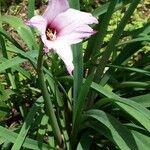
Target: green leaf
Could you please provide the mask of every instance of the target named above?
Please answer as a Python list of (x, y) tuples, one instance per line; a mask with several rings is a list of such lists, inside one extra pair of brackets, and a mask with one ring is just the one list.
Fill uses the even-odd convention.
[(78, 116), (81, 116), (82, 112), (83, 111), (86, 104), (86, 100), (87, 96), (88, 93), (94, 76), (94, 74), (93, 74), (91, 75), (87, 78), (82, 86), (80, 91), (79, 96), (76, 103), (76, 108), (74, 112), (75, 118), (76, 123), (74, 124), (79, 124), (78, 120), (80, 120), (80, 117)]
[(91, 149), (91, 145), (93, 141), (92, 136), (91, 138), (89, 132), (84, 133), (81, 137), (79, 144), (78, 142), (77, 150), (90, 150)]
[(35, 4), (35, 0), (29, 0), (28, 3), (28, 18), (30, 18), (34, 16)]
[(114, 0), (110, 2), (107, 12), (103, 16), (99, 18), (99, 24), (96, 25), (95, 30), (99, 32), (98, 33), (91, 37), (88, 43), (87, 49), (86, 49), (84, 57), (85, 62), (86, 62), (91, 58), (89, 57), (96, 56), (97, 53), (99, 53), (99, 49), (100, 49), (103, 43), (104, 38), (106, 35), (108, 28), (109, 23), (112, 15), (113, 13), (118, 0)]
[(37, 100), (30, 110), (24, 122), (24, 124), (23, 124), (19, 134), (16, 140), (15, 141), (14, 145), (12, 146), (12, 150), (19, 150), (21, 147), (25, 139), (30, 128), (32, 123), (33, 123), (34, 119), (34, 117), (38, 109), (42, 106), (43, 102), (43, 98), (41, 97), (38, 99)]
[[(129, 43), (125, 45), (127, 46), (124, 46), (119, 55), (118, 55), (113, 63), (113, 65), (119, 65), (125, 63), (128, 59), (132, 57), (133, 54), (144, 47), (143, 41), (134, 41), (134, 43)], [(132, 31), (127, 34), (125, 33), (127, 32), (123, 33), (127, 36), (130, 36), (134, 38), (140, 38), (142, 36), (147, 36), (149, 34), (150, 28), (150, 22), (147, 23), (142, 27), (138, 29)], [(114, 68), (110, 68), (104, 75), (100, 83), (102, 84), (100, 85), (105, 85), (110, 78), (114, 72)], [(142, 71), (136, 69), (136, 70), (133, 67), (133, 71), (135, 70), (135, 71), (143, 73), (142, 72)], [(144, 58), (143, 58), (142, 61), (146, 59)], [(144, 69), (143, 72), (144, 74)], [(149, 61), (149, 58), (148, 59)]]
[(8, 31), (7, 33), (4, 29), (0, 28), (0, 34), (1, 34), (5, 37), (14, 45), (20, 49), (22, 49), (22, 47), (18, 44), (16, 40), (11, 37), (8, 33)]
[[(7, 47), (8, 50), (12, 52), (14, 52), (23, 58), (25, 58), (30, 61), (34, 68), (35, 69), (36, 69), (37, 61), (36, 59), (38, 55), (38, 51), (37, 50), (33, 50), (28, 52), (25, 52), (18, 48), (13, 46), (9, 47)], [(51, 73), (49, 69), (48, 71), (48, 69), (44, 67), (43, 69), (45, 73), (46, 72), (50, 77), (54, 78), (53, 77)]]
[(7, 140), (1, 137), (0, 138), (0, 145), (1, 145)]
[(97, 68), (94, 79), (95, 82), (100, 83), (101, 79), (101, 77), (107, 64), (109, 58), (112, 52), (114, 51), (122, 33), (123, 33), (125, 27), (129, 19), (133, 13), (140, 1), (141, 0), (137, 0), (133, 1), (130, 5), (128, 9), (125, 13), (118, 26), (114, 33), (105, 50), (101, 59), (100, 58), (100, 62)]
[(130, 124), (125, 125), (129, 128), (134, 138), (139, 150), (149, 150), (150, 145), (150, 141), (149, 143), (150, 139), (150, 134), (146, 131), (143, 129), (137, 126)]
[(17, 31), (21, 38), (22, 38), (29, 48), (30, 49), (38, 49), (37, 45), (36, 44), (35, 38), (33, 33), (29, 27), (25, 25), (25, 23), (19, 18), (15, 16), (3, 16), (0, 18), (0, 22), (1, 21), (5, 22), (9, 24)]
[(23, 25), (23, 20), (22, 22), (21, 18), (14, 16), (10, 16), (6, 15), (8, 16), (4, 15), (6, 16), (1, 16), (0, 21), (5, 22), (9, 24), (14, 28), (17, 30), (19, 26)]
[(54, 96), (55, 98), (56, 96), (56, 100), (59, 107), (63, 107), (64, 106), (64, 102), (61, 96), (61, 94), (59, 90), (55, 80), (50, 76), (47, 74), (45, 74), (45, 78), (47, 81), (49, 85), (50, 89), (52, 92)]
[[(130, 131), (118, 121), (112, 116), (100, 110), (92, 109), (94, 110), (90, 110), (85, 113), (85, 116), (88, 117), (88, 120), (88, 125), (95, 129), (98, 132), (102, 134), (117, 145), (120, 149), (125, 150), (132, 150), (130, 149), (138, 150), (138, 149), (135, 142), (133, 137)], [(90, 117), (91, 118), (97, 121), (95, 122), (89, 121)], [(104, 128), (101, 128), (102, 127)]]
[(31, 79), (31, 72), (27, 71), (21, 67), (17, 66), (19, 67), (13, 67), (14, 70), (16, 70), (25, 77), (29, 79)]
[(126, 44), (139, 42), (146, 41), (150, 42), (148, 41), (150, 41), (150, 36), (144, 36), (142, 37), (138, 37), (130, 40), (124, 41), (126, 42), (121, 42), (118, 44), (117, 45), (117, 46), (121, 46)]
[(79, 0), (68, 0), (71, 8), (77, 9), (80, 10), (80, 4)]
[(144, 95), (143, 95), (132, 97), (130, 99), (138, 103), (139, 103), (145, 107), (150, 107), (150, 94), (146, 94)]
[(131, 67), (122, 66), (114, 65), (108, 65), (109, 67), (116, 68), (120, 70), (125, 70), (133, 72), (138, 73), (145, 75), (150, 76), (150, 71), (144, 70), (146, 69), (142, 69)]
[[(7, 69), (6, 72), (5, 77), (6, 75), (6, 80), (8, 85), (11, 84), (12, 88), (15, 89), (16, 89), (16, 85), (15, 81), (13, 77), (12, 70), (11, 69)], [(2, 35), (0, 35), (0, 40), (2, 52), (3, 58), (7, 59), (6, 60), (10, 57), (8, 57), (8, 53), (6, 48), (6, 44), (4, 38), (3, 39)]]
[[(94, 16), (98, 17), (98, 16), (103, 14), (107, 12), (108, 8), (110, 3), (107, 3), (103, 5), (94, 10), (92, 13)], [(121, 9), (123, 7), (131, 2), (131, 0), (127, 0), (123, 1), (125, 0), (122, 0), (118, 1), (118, 2), (116, 6), (115, 5), (115, 10)]]
[(0, 121), (4, 119), (9, 112), (10, 110), (8, 106), (5, 102), (1, 101), (1, 98), (0, 101)]
[(9, 150), (11, 145), (11, 144), (7, 139), (3, 145), (2, 144), (1, 150)]
[(103, 87), (95, 83), (94, 84), (93, 82), (91, 87), (95, 90), (103, 95), (104, 95), (109, 98), (111, 99), (111, 103), (113, 99), (114, 100), (114, 104), (117, 104), (119, 107), (133, 118), (136, 120), (142, 125), (150, 132), (150, 125), (149, 127), (150, 121), (150, 112), (149, 110), (145, 108), (141, 105), (129, 99), (119, 97), (119, 96), (114, 93), (107, 90)]
[(4, 101), (3, 102), (8, 100), (13, 93), (14, 92), (10, 90), (12, 89), (5, 89), (5, 87), (0, 81), (0, 101)]
[(17, 57), (12, 58), (8, 60), (6, 60), (2, 63), (0, 65), (0, 72), (1, 72), (7, 69), (15, 66), (21, 64), (19, 63), (23, 63), (25, 60), (26, 62), (26, 60), (17, 56)]
[[(74, 93), (73, 91), (74, 97), (73, 97), (74, 99), (73, 112), (77, 111), (76, 110), (77, 101), (81, 88), (81, 87), (83, 80), (83, 56), (81, 44), (77, 44), (79, 45), (74, 45), (73, 48), (73, 56), (74, 70), (74, 74), (73, 72), (74, 76), (73, 75), (74, 79)], [(73, 121), (75, 118), (75, 113), (73, 113)]]
[(124, 111), (136, 120), (142, 125), (150, 132), (150, 125), (149, 127), (150, 121), (150, 111), (145, 108), (141, 105), (137, 103), (130, 100), (123, 100), (125, 101), (121, 100), (123, 101), (114, 101), (115, 105), (116, 104)]
[(145, 88), (149, 89), (150, 87), (150, 83), (146, 82), (130, 81), (126, 81), (121, 83), (118, 85), (118, 88), (127, 88), (131, 87), (136, 88)]
[(43, 138), (46, 132), (46, 129), (48, 128), (44, 128), (42, 127), (46, 127), (48, 123), (48, 116), (44, 115), (43, 114), (41, 121), (39, 128), (38, 127), (37, 138), (36, 139), (41, 142), (43, 142)]
[(19, 35), (20, 35), (24, 42), (26, 43), (30, 50), (38, 50), (38, 47), (36, 43), (34, 34), (33, 33), (30, 28), (24, 25), (23, 26), (19, 26), (17, 30)]
[[(39, 142), (35, 140), (29, 139), (31, 138), (26, 138), (23, 144), (23, 147), (30, 149), (37, 150), (42, 150), (40, 149), (45, 150), (53, 149), (56, 150), (56, 148), (51, 147), (48, 145), (44, 143)], [(9, 140), (10, 142), (15, 143), (15, 141), (18, 136), (18, 134), (1, 126), (0, 127), (0, 131), (1, 135), (0, 136), (5, 139)], [(7, 138), (6, 136), (7, 134)]]

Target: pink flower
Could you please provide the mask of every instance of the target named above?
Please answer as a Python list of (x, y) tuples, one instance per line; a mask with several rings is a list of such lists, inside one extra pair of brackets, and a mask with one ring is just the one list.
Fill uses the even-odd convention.
[(49, 52), (49, 50), (54, 50), (60, 57), (64, 62), (66, 66), (69, 73), (71, 74), (74, 68), (73, 63), (73, 58), (72, 54), (71, 45), (74, 44), (81, 42), (83, 39), (88, 37), (95, 33), (95, 32), (88, 24), (98, 23), (97, 19), (94, 17), (89, 13), (82, 12), (74, 9), (69, 8), (69, 4), (68, 4), (67, 0), (49, 0), (48, 6), (43, 15), (41, 16), (35, 16), (26, 22), (27, 25), (32, 26), (38, 29), (39, 33), (40, 31), (41, 38), (46, 48), (45, 47), (45, 52)]

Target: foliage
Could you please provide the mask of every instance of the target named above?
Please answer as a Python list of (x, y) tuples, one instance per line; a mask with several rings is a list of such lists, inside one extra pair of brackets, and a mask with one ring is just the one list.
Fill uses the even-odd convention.
[[(135, 27), (138, 17), (135, 12), (139, 9), (143, 3), (138, 0), (131, 1), (129, 0), (113, 0), (100, 5), (90, 1), (81, 1), (81, 8), (85, 10), (85, 6), (100, 20), (99, 24), (94, 27), (97, 32), (95, 35), (81, 43), (73, 46), (74, 64), (75, 68), (73, 76), (69, 76), (61, 60), (53, 53), (44, 56), (44, 61), (42, 75), (39, 69), (40, 65), (39, 59), (41, 52), (42, 46), (34, 30), (25, 25), (23, 20), (17, 16), (1, 16), (0, 21), (2, 25), (0, 28), (0, 74), (0, 139), (1, 149), (10, 149), (14, 150), (25, 149), (45, 150), (52, 149), (75, 149), (79, 150), (98, 149), (145, 150), (149, 150), (150, 144), (150, 110), (150, 79), (150, 53), (148, 46), (150, 42), (150, 23), (148, 18), (144, 23), (139, 24)], [(31, 17), (34, 13), (34, 1), (28, 0), (28, 16)], [(79, 0), (69, 0), (71, 7), (79, 9)], [(56, 120), (49, 115), (46, 105), (51, 105), (50, 110), (53, 110)], [(43, 88), (51, 104), (45, 102)], [(13, 37), (12, 33), (18, 34), (19, 40)], [(58, 123), (58, 129), (56, 132), (52, 128)], [(13, 32), (8, 32), (8, 25), (13, 28)], [(64, 141), (59, 144), (57, 137)], [(60, 135), (57, 131), (60, 130)], [(146, 45), (148, 49), (145, 50)]]

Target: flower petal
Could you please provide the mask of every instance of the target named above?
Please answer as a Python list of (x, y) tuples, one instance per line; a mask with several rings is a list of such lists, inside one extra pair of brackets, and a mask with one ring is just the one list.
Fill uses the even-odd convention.
[(69, 5), (67, 0), (49, 0), (47, 8), (44, 13), (43, 16), (50, 24), (51, 20), (52, 22), (54, 18), (59, 14), (65, 11), (69, 8)]
[(77, 29), (77, 28), (82, 26), (85, 25), (89, 24), (98, 23), (97, 19), (94, 17), (93, 17), (91, 13), (87, 13), (83, 12), (73, 9), (69, 9), (65, 11), (66, 12), (61, 13), (57, 16), (56, 17), (51, 24), (52, 26), (57, 28), (59, 30), (59, 34), (60, 36), (63, 35), (68, 34), (72, 32)]
[[(72, 75), (72, 72), (74, 68), (73, 62), (73, 58), (72, 53), (71, 46), (66, 43), (65, 41), (61, 40), (50, 41), (45, 38), (45, 36), (42, 36), (42, 40), (45, 45), (48, 49), (52, 50), (57, 53), (62, 60), (63, 60), (70, 75)], [(48, 52), (47, 50), (46, 48), (46, 52)]]
[(84, 38), (87, 38), (96, 33), (96, 31), (95, 31), (90, 27), (88, 25), (84, 25), (80, 27), (79, 27), (72, 32), (68, 34), (56, 37), (58, 38), (56, 39), (62, 40), (69, 44), (69, 45), (74, 44), (81, 42)]
[(64, 62), (68, 71), (71, 76), (72, 74), (72, 72), (74, 68), (73, 62), (73, 58), (71, 46), (66, 44), (62, 43), (59, 42), (56, 47), (56, 49), (54, 49), (56, 52)]
[(47, 21), (41, 16), (35, 16), (33, 17), (29, 20), (26, 21), (26, 25), (27, 25), (37, 28), (41, 35), (45, 35), (45, 33), (47, 25)]

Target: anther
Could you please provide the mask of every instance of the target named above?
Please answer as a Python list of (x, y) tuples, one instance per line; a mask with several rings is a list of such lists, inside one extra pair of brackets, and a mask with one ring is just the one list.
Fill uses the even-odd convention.
[(54, 31), (48, 28), (46, 31), (46, 35), (48, 40), (52, 41), (56, 39), (56, 30), (54, 30)]

